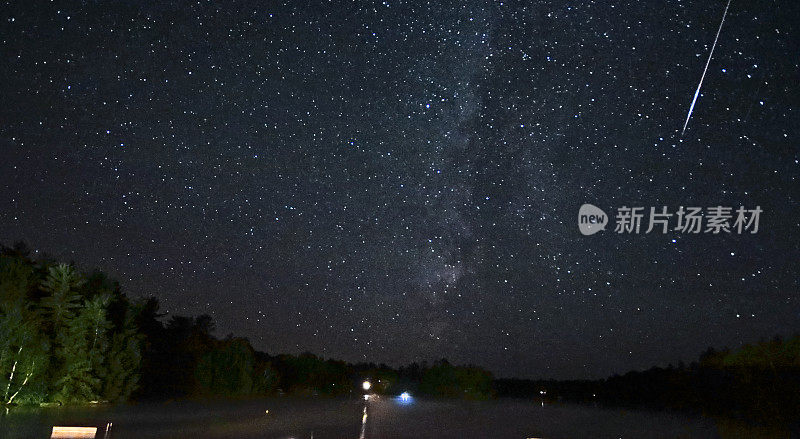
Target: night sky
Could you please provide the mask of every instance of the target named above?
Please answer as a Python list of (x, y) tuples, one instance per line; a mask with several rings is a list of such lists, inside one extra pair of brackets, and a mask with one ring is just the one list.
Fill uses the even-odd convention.
[[(680, 133), (724, 11), (725, 1), (426, 2), (389, 0), (326, 2), (4, 2), (0, 14), (0, 243), (26, 242), (37, 252), (111, 273), (131, 297), (155, 295), (170, 314), (212, 314), (220, 337), (230, 333), (249, 338), (256, 348), (272, 353), (310, 352), (343, 360), (401, 363), (442, 358), (487, 367), (499, 376), (587, 378), (695, 359), (707, 346), (731, 347), (800, 330), (800, 36), (800, 1), (732, 1), (685, 136)], [(763, 209), (758, 234), (750, 234), (614, 233), (613, 220), (605, 232), (583, 237), (576, 224), (579, 207), (591, 202), (613, 216), (619, 207), (740, 206)]]

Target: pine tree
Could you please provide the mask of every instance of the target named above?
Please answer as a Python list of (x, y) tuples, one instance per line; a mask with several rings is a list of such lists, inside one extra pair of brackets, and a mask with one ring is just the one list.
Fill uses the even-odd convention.
[(92, 375), (92, 359), (90, 355), (89, 336), (95, 328), (95, 317), (85, 307), (81, 310), (77, 289), (83, 285), (83, 280), (78, 272), (72, 267), (66, 264), (49, 267), (48, 274), (41, 287), (51, 295), (42, 299), (42, 306), (51, 320), (55, 343), (54, 356), (54, 400), (61, 402), (77, 402), (97, 399), (97, 390), (99, 386), (99, 379)]
[(41, 305), (50, 318), (52, 325), (52, 329), (56, 332), (69, 324), (69, 321), (74, 317), (75, 309), (79, 307), (79, 296), (76, 291), (84, 282), (74, 268), (67, 264), (57, 264), (59, 265), (49, 267), (47, 277), (42, 283), (42, 289), (51, 294), (41, 300)]
[[(111, 328), (111, 324), (107, 319), (107, 309), (110, 298), (106, 295), (98, 295), (91, 299), (85, 301), (79, 313), (78, 318), (85, 320), (85, 324), (87, 329), (87, 351), (93, 372), (99, 371), (104, 361), (108, 348), (108, 332)], [(101, 389), (97, 388), (97, 394)]]
[(105, 361), (100, 369), (100, 375), (103, 381), (103, 387), (102, 392), (103, 398), (109, 401), (125, 401), (137, 387), (139, 378), (139, 369), (141, 362), (141, 353), (140, 348), (143, 337), (137, 330), (135, 323), (136, 313), (129, 308), (126, 313), (124, 322), (121, 328), (113, 334), (109, 350)]

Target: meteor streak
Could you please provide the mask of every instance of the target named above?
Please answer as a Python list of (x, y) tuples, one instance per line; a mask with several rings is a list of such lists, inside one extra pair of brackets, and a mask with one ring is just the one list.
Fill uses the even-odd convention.
[(690, 107), (687, 116), (681, 135), (682, 137), (687, 127), (700, 92), (701, 88), (713, 54), (716, 45), (723, 25), (727, 14), (731, 0), (728, 0), (713, 44), (702, 75), (700, 81), (696, 90)]

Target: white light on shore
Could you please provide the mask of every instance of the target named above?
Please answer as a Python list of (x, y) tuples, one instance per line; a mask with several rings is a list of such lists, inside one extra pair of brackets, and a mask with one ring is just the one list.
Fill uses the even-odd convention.
[(362, 386), (363, 390), (367, 391), (368, 390), (371, 388), (371, 384), (370, 381), (366, 380), (362, 383)]

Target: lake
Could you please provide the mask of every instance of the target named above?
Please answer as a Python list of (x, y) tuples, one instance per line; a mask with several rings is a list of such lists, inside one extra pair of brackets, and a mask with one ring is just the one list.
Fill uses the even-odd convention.
[(368, 401), (353, 399), (302, 399), (282, 398), (229, 402), (184, 402), (83, 408), (15, 409), (0, 419), (3, 438), (48, 438), (52, 425), (85, 426), (98, 426), (102, 431), (108, 422), (113, 422), (109, 436), (114, 439), (179, 438), (203, 439), (209, 438), (450, 438), (676, 438), (779, 437), (780, 432), (744, 429), (741, 425), (672, 413), (616, 409), (574, 405), (550, 405), (520, 400), (498, 400), (483, 402), (449, 401), (373, 397)]

